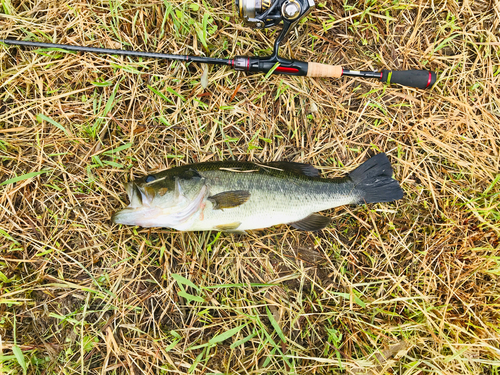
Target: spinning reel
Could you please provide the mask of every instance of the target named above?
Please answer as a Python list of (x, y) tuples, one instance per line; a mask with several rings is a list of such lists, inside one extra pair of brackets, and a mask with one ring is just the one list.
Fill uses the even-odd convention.
[(120, 55), (153, 58), (230, 66), (237, 71), (256, 72), (279, 74), (314, 77), (334, 77), (349, 76), (369, 78), (376, 78), (383, 82), (396, 83), (407, 86), (426, 89), (432, 87), (436, 80), (436, 73), (423, 70), (394, 71), (382, 70), (382, 72), (364, 71), (352, 71), (336, 66), (286, 59), (279, 56), (278, 52), (280, 44), (286, 40), (290, 32), (298, 23), (302, 19), (310, 13), (315, 5), (314, 0), (235, 0), (239, 15), (249, 26), (259, 29), (274, 27), (283, 21), (283, 28), (274, 43), (273, 53), (269, 56), (261, 57), (238, 56), (231, 59), (226, 59), (196, 56), (120, 50), (69, 45), (26, 41), (8, 39), (0, 40), (4, 44), (29, 46), (41, 48), (60, 48), (72, 51), (78, 51), (112, 55)]
[(315, 5), (314, 0), (235, 0), (239, 15), (244, 21), (248, 25), (255, 28), (260, 29), (276, 26), (282, 21), (284, 22), (283, 30), (277, 40), (284, 41), (290, 30), (297, 25), (299, 21), (311, 12)]
[(290, 32), (298, 23), (301, 19), (311, 12), (315, 5), (314, 0), (235, 0), (239, 15), (244, 21), (248, 25), (253, 28), (262, 29), (276, 26), (283, 21), (283, 28), (275, 41), (272, 55), (267, 57), (252, 58), (239, 56), (234, 59), (234, 66), (235, 70), (257, 71), (267, 72), (274, 67), (277, 62), (279, 65), (275, 70), (276, 73), (301, 75), (307, 75), (307, 66), (300, 62), (294, 63), (290, 60), (281, 58), (278, 54), (280, 44), (286, 41)]
[[(272, 55), (267, 58), (258, 58), (261, 64), (260, 71), (268, 67), (265, 62), (274, 64), (278, 62), (287, 64), (288, 60), (282, 59), (278, 56), (278, 51), (280, 44), (286, 41), (290, 32), (298, 23), (303, 18), (312, 11), (315, 5), (314, 0), (235, 0), (239, 15), (248, 26), (260, 29), (276, 26), (283, 20), (283, 28), (275, 41)], [(276, 73), (292, 73), (292, 69), (283, 69), (283, 67)], [(238, 63), (234, 69), (240, 70)], [(296, 67), (299, 69), (296, 73), (300, 73), (300, 67)], [(250, 62), (249, 69), (253, 65)], [(242, 58), (238, 57), (238, 62)]]

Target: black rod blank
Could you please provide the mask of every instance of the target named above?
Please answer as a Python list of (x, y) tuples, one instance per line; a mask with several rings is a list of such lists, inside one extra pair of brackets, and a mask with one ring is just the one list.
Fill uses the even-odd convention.
[(188, 62), (202, 63), (224, 65), (231, 65), (232, 60), (189, 55), (167, 54), (150, 52), (132, 51), (117, 49), (98, 48), (72, 45), (35, 42), (18, 40), (4, 39), (5, 40), (0, 39), (0, 42), (10, 45), (17, 45), (41, 48), (57, 48), (71, 51), (95, 53), (99, 54), (116, 55), (142, 57), (149, 58), (173, 60)]

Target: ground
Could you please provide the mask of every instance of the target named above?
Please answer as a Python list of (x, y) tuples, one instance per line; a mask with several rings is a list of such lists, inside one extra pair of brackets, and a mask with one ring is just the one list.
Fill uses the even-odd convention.
[[(498, 1), (345, 1), (318, 2), (316, 9), (297, 27), (281, 50), (282, 56), (342, 66), (352, 70), (427, 69), (438, 72), (438, 83), (430, 90), (408, 88), (367, 79), (328, 79), (240, 73), (229, 68), (146, 59), (0, 46), (0, 374), (210, 374), (498, 374), (500, 365), (500, 263), (499, 248), (500, 140), (500, 6)], [(343, 175), (377, 152), (387, 152), (406, 197), (393, 203), (340, 207), (325, 213), (333, 223), (321, 232), (307, 234), (282, 225), (241, 235), (215, 233), (180, 233), (167, 228), (153, 229), (113, 225), (110, 214), (128, 204), (122, 182), (152, 172), (187, 163), (230, 159), (256, 161), (289, 160), (316, 165), (327, 178)], [(279, 27), (260, 32), (243, 25), (229, 1), (35, 1), (3, 0), (0, 10), (0, 38), (220, 57), (269, 54)]]

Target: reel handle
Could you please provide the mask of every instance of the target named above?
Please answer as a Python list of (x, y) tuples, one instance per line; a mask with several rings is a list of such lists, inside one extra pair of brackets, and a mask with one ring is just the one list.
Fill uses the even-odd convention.
[(353, 71), (344, 69), (340, 66), (336, 66), (310, 62), (308, 62), (307, 76), (312, 77), (327, 77), (338, 78), (342, 76), (349, 76), (369, 78), (375, 78), (380, 80), (385, 83), (395, 83), (405, 86), (423, 89), (431, 88), (435, 83), (437, 78), (435, 72), (423, 70), (416, 70), (396, 71), (382, 70), (382, 72), (360, 71)]
[(307, 77), (321, 77), (340, 78), (343, 74), (343, 67), (336, 65), (330, 65), (312, 62), (308, 62)]
[(423, 70), (392, 71), (386, 70), (382, 70), (381, 77), (382, 82), (394, 83), (406, 86), (424, 89), (432, 87), (436, 81), (437, 77), (435, 72)]

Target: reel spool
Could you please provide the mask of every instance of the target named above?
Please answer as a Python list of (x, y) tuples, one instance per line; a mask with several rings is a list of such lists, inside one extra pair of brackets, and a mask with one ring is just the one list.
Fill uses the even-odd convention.
[(283, 28), (275, 43), (275, 53), (280, 43), (284, 41), (288, 35), (290, 30), (304, 17), (311, 12), (315, 5), (314, 0), (234, 0), (240, 16), (245, 23), (254, 28), (261, 29), (272, 27), (277, 25), (283, 20)]
[(235, 0), (239, 15), (244, 21), (252, 27), (259, 29), (267, 28), (278, 25), (282, 21), (297, 22), (305, 16), (314, 8), (315, 4), (313, 0)]

